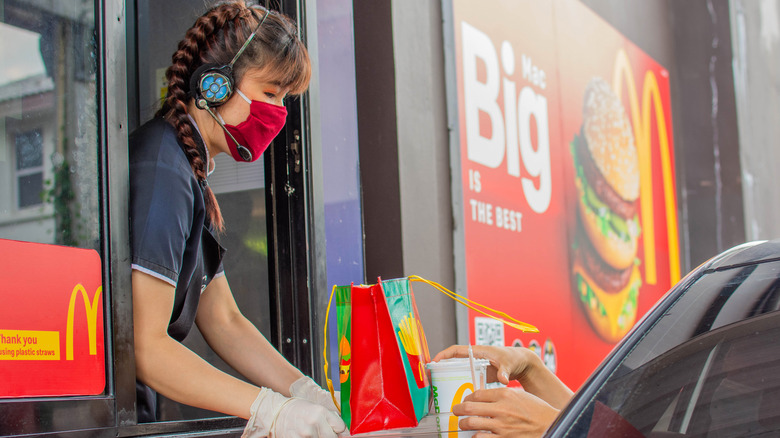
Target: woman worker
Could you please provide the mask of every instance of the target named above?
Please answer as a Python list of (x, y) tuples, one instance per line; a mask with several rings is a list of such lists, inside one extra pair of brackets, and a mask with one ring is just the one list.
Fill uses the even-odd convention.
[[(284, 97), (305, 92), (311, 75), (307, 51), (297, 35), (295, 22), (279, 13), (242, 1), (220, 2), (197, 19), (178, 46), (167, 71), (168, 93), (158, 114), (130, 136), (130, 204), (133, 310), (139, 421), (153, 421), (156, 417), (156, 392), (178, 402), (248, 419), (244, 436), (315, 436), (334, 437), (345, 429), (329, 394), (285, 360), (238, 309), (220, 261), (224, 251), (212, 235), (225, 228), (217, 201), (207, 182), (214, 167), (213, 156), (226, 152), (238, 161), (256, 161), (285, 124)], [(216, 353), (252, 383), (248, 383), (220, 371), (181, 344), (195, 322), (206, 340)]]
[[(516, 347), (472, 346), (473, 357), (490, 360), (490, 365), (487, 371), (487, 381), (507, 384), (512, 380), (519, 382), (524, 389), (505, 387), (479, 390), (467, 396), (462, 403), (453, 407), (453, 414), (460, 416), (467, 416), (459, 421), (459, 429), (479, 431), (474, 437), (479, 438), (490, 436), (521, 437), (541, 437), (573, 395), (572, 391), (547, 368), (539, 356), (529, 349)], [(456, 357), (469, 358), (468, 346), (455, 345), (445, 349), (434, 357), (434, 361)]]

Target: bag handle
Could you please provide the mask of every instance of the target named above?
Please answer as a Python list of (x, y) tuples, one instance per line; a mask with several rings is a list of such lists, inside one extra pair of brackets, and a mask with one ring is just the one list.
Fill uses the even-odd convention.
[(526, 332), (538, 333), (539, 331), (536, 327), (518, 320), (501, 311), (496, 310), (478, 303), (451, 291), (440, 284), (423, 278), (416, 275), (409, 275), (408, 280), (414, 282), (421, 282), (430, 285), (455, 301), (478, 313), (517, 329)]
[(333, 401), (340, 414), (341, 410), (340, 401), (336, 401), (335, 393), (332, 380), (329, 374), (327, 339), (328, 339), (328, 330), (327, 332), (329, 315), (334, 294), (337, 286), (334, 285), (331, 293), (326, 312), (326, 317), (324, 327), (324, 331), (323, 344), (324, 374), (326, 378), (327, 386)]

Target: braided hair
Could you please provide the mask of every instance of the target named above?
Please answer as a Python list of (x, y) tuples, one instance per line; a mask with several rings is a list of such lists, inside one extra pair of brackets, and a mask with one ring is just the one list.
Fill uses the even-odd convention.
[(195, 129), (188, 115), (188, 105), (193, 97), (190, 88), (190, 80), (195, 70), (205, 64), (227, 65), (241, 46), (245, 43), (264, 15), (269, 14), (251, 42), (233, 66), (233, 74), (236, 85), (249, 68), (261, 68), (280, 79), (282, 87), (290, 90), (289, 95), (296, 95), (305, 91), (310, 80), (311, 70), (308, 53), (298, 35), (297, 26), (289, 17), (243, 0), (236, 0), (218, 3), (197, 19), (179, 43), (166, 74), (168, 85), (167, 94), (156, 116), (163, 118), (173, 126), (196, 177), (205, 188), (204, 195), (207, 217), (214, 229), (224, 231), (224, 222), (215, 195), (206, 182), (208, 164), (205, 158), (205, 153), (195, 140)]

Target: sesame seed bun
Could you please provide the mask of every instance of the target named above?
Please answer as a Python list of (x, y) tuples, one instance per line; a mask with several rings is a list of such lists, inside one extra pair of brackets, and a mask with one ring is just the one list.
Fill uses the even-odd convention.
[(601, 173), (610, 185), (624, 201), (633, 201), (638, 199), (640, 182), (638, 156), (632, 129), (622, 104), (607, 82), (603, 79), (597, 77), (592, 79), (587, 86), (584, 97), (583, 115), (584, 119), (583, 128), (583, 134), (594, 162)]

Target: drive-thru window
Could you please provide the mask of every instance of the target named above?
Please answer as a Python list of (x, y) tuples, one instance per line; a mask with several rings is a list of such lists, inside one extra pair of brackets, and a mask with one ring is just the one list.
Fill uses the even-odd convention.
[[(0, 435), (88, 433), (103, 436), (206, 432), (236, 434), (245, 421), (163, 399), (160, 423), (137, 424), (136, 415), (127, 213), (127, 134), (152, 116), (166, 90), (162, 77), (180, 37), (203, 8), (203, 2), (190, 0), (121, 2), (115, 1), (10, 1), (0, 2), (0, 44), (4, 58), (0, 73), (0, 242), (4, 304), (0, 313), (0, 362), (4, 374), (0, 382)], [(289, 115), (286, 126), (260, 161), (241, 165), (226, 157), (217, 157), (216, 171), (209, 179), (229, 226), (219, 240), (229, 250), (224, 261), (239, 308), (293, 364), (310, 376), (321, 369), (313, 351), (320, 346), (313, 325), (319, 324), (310, 308), (310, 290), (315, 273), (312, 264), (315, 247), (309, 199), (309, 96), (286, 101)], [(195, 328), (184, 343), (217, 367), (233, 373), (208, 346)], [(301, 2), (285, 1), (267, 5), (300, 20)]]

